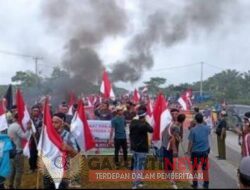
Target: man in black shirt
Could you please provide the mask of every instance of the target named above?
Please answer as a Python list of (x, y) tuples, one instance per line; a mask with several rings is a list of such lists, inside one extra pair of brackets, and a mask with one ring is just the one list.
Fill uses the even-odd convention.
[(43, 125), (42, 119), (42, 115), (40, 109), (41, 108), (37, 105), (34, 105), (31, 109), (31, 118), (34, 125), (36, 129), (36, 133), (32, 136), (31, 135), (30, 146), (30, 159), (29, 157), (30, 172), (28, 173), (34, 173), (37, 168), (37, 162), (38, 154), (37, 147), (37, 143), (39, 140), (42, 128), (42, 123)]
[[(146, 111), (142, 109), (139, 109), (138, 112), (139, 119), (133, 119), (131, 122), (130, 127), (130, 131), (131, 149), (134, 153), (133, 154), (133, 161), (134, 159), (133, 168), (134, 171), (138, 176), (138, 172), (143, 172), (145, 165), (146, 157), (149, 150), (148, 133), (153, 133), (153, 128), (145, 121)], [(133, 183), (133, 188), (142, 187), (142, 182), (141, 184), (140, 178), (135, 177), (135, 181)]]

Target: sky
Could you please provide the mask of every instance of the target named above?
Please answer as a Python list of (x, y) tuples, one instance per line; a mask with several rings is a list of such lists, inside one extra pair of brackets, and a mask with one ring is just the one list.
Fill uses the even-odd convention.
[[(167, 84), (176, 84), (199, 81), (201, 70), (201, 62), (204, 62), (204, 79), (205, 79), (225, 69), (235, 69), (241, 72), (245, 72), (250, 70), (250, 19), (249, 15), (250, 1), (246, 0), (234, 0), (238, 3), (232, 5), (224, 10), (220, 9), (218, 14), (226, 15), (210, 28), (199, 29), (200, 26), (193, 26), (188, 28), (189, 32), (185, 38), (170, 45), (165, 45), (161, 42), (154, 42), (150, 50), (154, 63), (148, 70), (146, 69), (139, 80), (133, 83), (127, 82), (116, 82), (116, 85), (129, 89), (139, 87), (151, 77), (163, 77), (167, 79)], [(59, 26), (48, 24), (48, 18), (43, 11), (43, 4), (42, 0), (18, 0), (4, 1), (2, 0), (0, 10), (0, 84), (7, 84), (11, 82), (11, 77), (18, 71), (24, 71), (28, 70), (35, 71), (34, 59), (20, 56), (12, 56), (4, 52), (15, 52), (20, 54), (43, 57), (38, 63), (39, 73), (42, 76), (48, 76), (51, 72), (54, 66), (62, 64), (65, 48), (68, 39), (65, 37), (68, 31)], [(178, 15), (178, 7), (183, 5), (184, 0), (175, 1), (171, 0), (159, 0), (157, 5), (154, 0), (147, 0), (143, 1), (137, 0), (120, 0), (117, 1), (120, 8), (124, 9), (127, 17), (126, 31), (113, 35), (107, 35), (95, 48), (103, 64), (108, 70), (112, 70), (114, 63), (117, 61), (126, 59), (129, 52), (127, 48), (129, 41), (137, 34), (141, 32), (147, 27), (146, 22), (147, 16), (159, 9)], [(83, 3), (87, 0), (75, 0), (79, 3)], [(227, 5), (221, 4), (222, 8)]]

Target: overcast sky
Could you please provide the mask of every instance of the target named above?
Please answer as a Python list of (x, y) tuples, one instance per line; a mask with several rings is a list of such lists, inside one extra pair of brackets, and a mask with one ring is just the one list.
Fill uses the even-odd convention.
[[(148, 80), (151, 77), (162, 77), (167, 78), (167, 84), (173, 83), (176, 84), (187, 82), (192, 82), (200, 80), (200, 61), (204, 62), (204, 79), (212, 75), (219, 72), (223, 69), (236, 69), (241, 72), (250, 70), (250, 21), (249, 16), (250, 4), (250, 0), (235, 0), (237, 3), (230, 7), (224, 12), (219, 14), (227, 14), (217, 25), (208, 32), (203, 32), (196, 29), (194, 33), (190, 32), (186, 38), (168, 47), (161, 44), (155, 44), (152, 48), (152, 53), (154, 64), (149, 70), (145, 72), (140, 80), (135, 83), (116, 83), (128, 88), (141, 86), (142, 81)], [(15, 52), (35, 56), (42, 56), (43, 60), (39, 61), (39, 70), (41, 75), (44, 76), (51, 72), (54, 65), (60, 65), (62, 60), (63, 51), (66, 41), (64, 35), (60, 35), (60, 32), (55, 32), (47, 22), (46, 17), (42, 11), (42, 5), (41, 0), (18, 0), (4, 1), (2, 0), (0, 8), (0, 51)], [(129, 21), (126, 32), (119, 35), (106, 37), (96, 48), (103, 63), (108, 69), (112, 69), (112, 63), (125, 58), (126, 54), (126, 46), (131, 37), (143, 29), (145, 20), (148, 15), (158, 9), (171, 9), (170, 4), (174, 2), (173, 0), (150, 1), (128, 0), (117, 0), (120, 7), (125, 9)], [(7, 84), (11, 82), (11, 78), (16, 71), (35, 70), (34, 59), (8, 55), (0, 53), (0, 84)], [(173, 68), (184, 65), (192, 65), (188, 67), (178, 68)], [(182, 4), (185, 0), (179, 0), (177, 4)], [(86, 0), (75, 0), (82, 3)], [(159, 4), (155, 5), (156, 1)]]

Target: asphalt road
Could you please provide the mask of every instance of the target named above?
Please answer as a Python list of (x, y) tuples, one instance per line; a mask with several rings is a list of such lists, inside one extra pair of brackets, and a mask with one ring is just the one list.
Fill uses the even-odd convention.
[[(209, 188), (230, 189), (234, 188), (232, 189), (238, 188), (237, 170), (241, 157), (240, 153), (241, 149), (239, 145), (238, 144), (238, 137), (237, 135), (233, 133), (228, 131), (227, 133), (226, 142), (226, 155), (227, 159), (225, 160), (219, 160), (215, 157), (218, 155), (217, 146), (217, 139), (216, 134), (212, 133), (210, 139), (211, 137), (211, 151), (209, 156), (210, 166), (210, 170), (209, 174), (210, 182)], [(185, 148), (183, 149), (187, 150), (187, 144), (188, 146), (187, 137), (189, 133), (189, 131), (188, 130), (184, 130), (184, 139), (183, 143), (182, 143)], [(202, 183), (198, 185), (202, 187)], [(184, 153), (181, 151), (180, 155)]]

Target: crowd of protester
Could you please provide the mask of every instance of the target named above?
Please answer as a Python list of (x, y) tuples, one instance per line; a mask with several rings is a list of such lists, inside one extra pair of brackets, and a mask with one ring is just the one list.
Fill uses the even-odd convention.
[[(151, 143), (148, 137), (148, 133), (153, 133), (154, 129), (146, 119), (147, 111), (146, 102), (133, 103), (133, 102), (126, 100), (119, 101), (106, 101), (93, 105), (92, 113), (86, 111), (87, 119), (106, 120), (111, 120), (112, 127), (108, 144), (114, 144), (114, 161), (117, 168), (121, 166), (122, 161), (119, 158), (120, 149), (123, 149), (123, 162), (126, 167), (132, 169), (134, 172), (143, 171)], [(208, 161), (211, 147), (210, 137), (212, 130), (217, 134), (218, 154), (218, 159), (226, 160), (226, 146), (225, 144), (227, 124), (226, 117), (228, 113), (224, 110), (220, 112), (216, 120), (213, 119), (211, 110), (205, 110), (202, 112), (196, 107), (193, 112), (193, 119), (190, 123), (189, 127), (188, 144), (186, 155), (190, 156), (192, 163), (197, 161), (202, 163), (202, 169), (206, 178), (203, 184), (204, 189), (209, 187), (209, 182), (207, 162), (201, 162), (202, 159)], [(9, 178), (9, 188), (21, 188), (22, 175), (24, 174), (24, 165), (23, 148), (21, 142), (29, 136), (30, 130), (28, 130), (24, 133), (21, 129), (18, 119), (17, 107), (13, 106), (9, 113), (7, 114), (8, 118), (9, 128), (5, 131), (0, 132), (3, 134), (8, 134), (14, 150), (10, 151), (10, 164), (12, 168), (11, 174)], [(184, 137), (184, 122), (187, 121), (187, 115), (181, 111), (178, 105), (170, 105), (170, 111), (172, 120), (162, 133), (162, 150), (164, 170), (167, 172), (173, 172), (173, 168), (165, 164), (166, 159), (173, 164), (174, 158), (178, 157), (181, 144)], [(70, 132), (70, 127), (73, 116), (69, 114), (69, 105), (63, 101), (54, 112), (51, 108), (53, 126), (60, 135), (64, 142), (64, 148), (71, 158), (79, 152), (79, 147)], [(242, 136), (242, 161), (239, 168), (239, 177), (242, 187), (250, 187), (250, 172), (249, 168), (250, 164), (249, 158), (250, 144), (250, 112), (247, 112), (244, 117), (244, 125), (242, 129), (237, 129), (236, 132)], [(36, 129), (36, 133), (32, 135), (30, 143), (29, 173), (35, 173), (37, 170), (37, 162), (38, 158), (37, 143), (39, 140), (43, 125), (42, 103), (32, 106), (30, 113), (31, 119)], [(47, 177), (43, 176), (44, 188), (49, 189), (55, 189), (54, 183)], [(137, 177), (133, 182), (133, 189), (144, 187), (142, 181)], [(130, 141), (130, 150), (133, 154), (131, 163), (128, 163), (128, 140)], [(0, 176), (0, 188), (4, 188), (5, 177)], [(67, 181), (63, 181), (59, 188), (68, 188)], [(194, 180), (192, 186), (198, 188), (198, 182)], [(126, 130), (127, 126), (129, 129), (129, 138), (127, 140)], [(73, 114), (77, 108), (77, 104), (73, 104)], [(170, 181), (175, 189), (176, 187), (176, 181)], [(197, 166), (193, 165), (193, 173), (197, 171)]]

